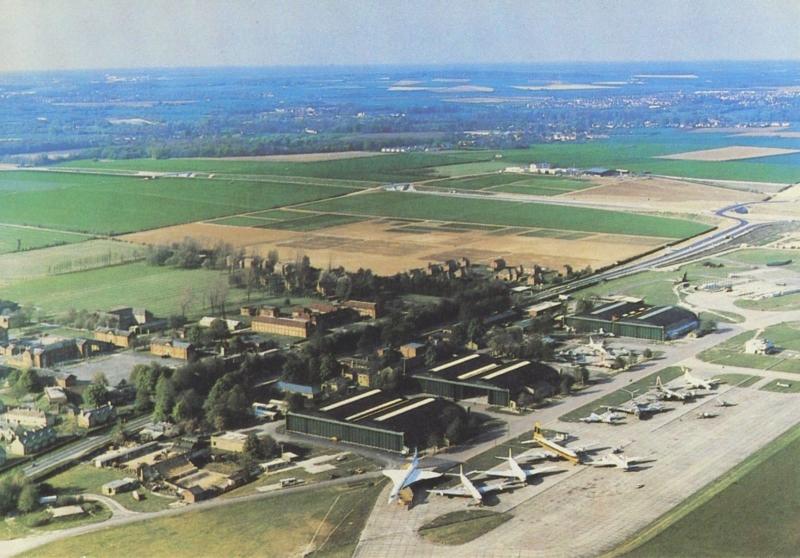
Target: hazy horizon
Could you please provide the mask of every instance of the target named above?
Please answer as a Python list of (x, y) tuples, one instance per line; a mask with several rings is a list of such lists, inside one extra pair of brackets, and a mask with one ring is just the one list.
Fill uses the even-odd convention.
[(5, 54), (0, 64), (2, 72), (72, 70), (243, 67), (299, 67), (517, 65), (579, 63), (675, 63), (729, 61), (794, 61), (800, 59), (800, 3), (793, 0), (699, 0), (673, 0), (644, 6), (642, 2), (627, 0), (605, 2), (540, 0), (521, 4), (506, 1), (464, 2), (442, 0), (429, 2), (407, 1), (391, 5), (361, 0), (344, 2), (299, 0), (292, 2), (237, 0), (226, 2), (195, 0), (106, 1), (100, 4), (86, 0), (61, 3), (38, 1), (0, 0), (0, 48)]

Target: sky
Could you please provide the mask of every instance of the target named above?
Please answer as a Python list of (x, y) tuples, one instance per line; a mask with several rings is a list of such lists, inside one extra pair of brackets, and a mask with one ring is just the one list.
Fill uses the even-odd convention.
[(800, 60), (800, 0), (253, 0), (0, 0), (0, 71), (160, 67), (504, 63), (532, 63), (578, 61)]

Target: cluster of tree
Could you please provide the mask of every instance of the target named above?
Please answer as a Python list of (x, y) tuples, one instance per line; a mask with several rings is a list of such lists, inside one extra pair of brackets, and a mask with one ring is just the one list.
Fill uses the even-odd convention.
[(155, 266), (170, 266), (185, 269), (196, 269), (201, 267), (209, 269), (225, 269), (229, 256), (234, 256), (236, 253), (230, 244), (220, 243), (211, 248), (204, 248), (196, 241), (190, 238), (186, 238), (182, 241), (170, 245), (148, 246), (146, 254), (146, 260), (148, 264)]
[(257, 462), (266, 460), (276, 455), (280, 452), (279, 446), (271, 436), (267, 436), (259, 437), (256, 433), (252, 432), (247, 435), (239, 462), (243, 469), (250, 470)]
[(11, 369), (6, 377), (6, 385), (9, 386), (16, 397), (20, 398), (30, 393), (39, 393), (43, 390), (44, 383), (35, 370), (31, 369), (26, 369), (22, 370), (16, 369)]
[(106, 376), (101, 371), (95, 375), (91, 384), (84, 389), (82, 396), (84, 403), (91, 408), (95, 408), (103, 405), (107, 403), (109, 394), (108, 389), (108, 381)]
[(242, 425), (246, 422), (252, 400), (253, 387), (263, 377), (277, 374), (283, 367), (283, 357), (276, 355), (248, 355), (240, 366), (232, 370), (220, 359), (205, 359), (190, 363), (173, 371), (156, 363), (134, 366), (130, 380), (136, 389), (135, 408), (140, 411), (153, 410), (154, 420), (169, 420), (184, 424), (191, 429), (205, 423), (215, 429), (224, 429)]
[(0, 515), (7, 515), (12, 512), (17, 512), (28, 513), (36, 510), (39, 506), (39, 487), (20, 473), (16, 474), (8, 474), (0, 478)]
[(545, 343), (542, 337), (537, 334), (525, 334), (521, 328), (517, 327), (495, 328), (489, 333), (487, 344), (494, 354), (510, 358), (540, 360), (550, 360), (553, 356), (553, 348), (551, 344)]

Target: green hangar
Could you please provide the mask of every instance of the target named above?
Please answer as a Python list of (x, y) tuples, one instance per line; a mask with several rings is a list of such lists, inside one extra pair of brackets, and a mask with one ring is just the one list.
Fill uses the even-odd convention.
[(442, 417), (456, 414), (466, 416), (466, 412), (456, 404), (434, 397), (418, 397), (409, 399), (377, 389), (371, 389), (325, 405), (315, 410), (289, 411), (286, 418), (286, 428), (289, 432), (305, 434), (404, 454), (412, 447), (425, 447), (431, 432), (441, 428)]
[(588, 312), (566, 317), (566, 325), (578, 332), (604, 332), (619, 336), (631, 337), (655, 341), (665, 341), (679, 337), (699, 327), (699, 320), (696, 314), (686, 309), (675, 306), (650, 306), (639, 300), (622, 300), (604, 303)]
[(526, 360), (504, 362), (485, 354), (476, 353), (458, 358), (411, 376), (419, 383), (422, 392), (455, 400), (460, 400), (481, 397), (487, 397), (489, 405), (509, 406), (523, 390), (533, 393), (544, 383), (556, 386), (559, 380), (558, 372), (550, 366)]

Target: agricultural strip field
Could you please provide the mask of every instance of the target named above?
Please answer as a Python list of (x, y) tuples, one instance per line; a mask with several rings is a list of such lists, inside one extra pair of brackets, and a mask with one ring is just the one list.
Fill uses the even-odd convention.
[(70, 244), (39, 249), (34, 251), (18, 252), (0, 255), (0, 286), (19, 280), (78, 271), (124, 263), (143, 258), (145, 251), (142, 246), (114, 240), (98, 239), (75, 244)]
[(631, 392), (635, 392), (637, 397), (643, 395), (656, 383), (656, 380), (659, 376), (664, 384), (677, 378), (683, 374), (682, 368), (675, 366), (662, 369), (639, 380), (631, 383), (624, 389), (617, 390), (561, 416), (559, 420), (566, 422), (576, 422), (581, 418), (587, 416), (593, 412), (603, 412), (607, 406), (616, 406), (624, 404), (631, 400)]
[(466, 163), (484, 162), (494, 158), (493, 152), (470, 152), (408, 153), (382, 156), (307, 162), (263, 161), (239, 161), (199, 159), (167, 159), (161, 160), (145, 159), (92, 161), (86, 160), (66, 162), (62, 166), (66, 168), (102, 169), (136, 171), (225, 173), (233, 174), (308, 177), (332, 179), (349, 179), (357, 181), (404, 182), (436, 177), (435, 167), (455, 165)]
[(220, 507), (190, 512), (174, 516), (157, 518), (99, 531), (56, 542), (23, 554), (28, 557), (105, 556), (195, 557), (202, 556), (300, 556), (314, 551), (314, 556), (350, 557), (382, 484), (374, 486), (325, 488), (277, 497), (239, 502)]
[(645, 529), (638, 539), (625, 545), (612, 555), (630, 558), (651, 558), (689, 556), (722, 557), (766, 556), (796, 556), (800, 543), (800, 532), (796, 527), (800, 519), (800, 485), (797, 481), (797, 464), (800, 459), (800, 427), (796, 426), (753, 455), (721, 478), (713, 482)]
[(432, 181), (424, 183), (426, 187), (434, 187), (442, 189), (475, 190), (495, 191), (533, 195), (558, 195), (595, 186), (591, 181), (541, 176), (536, 176), (514, 173), (493, 173), (483, 175)]
[(377, 192), (308, 204), (303, 209), (356, 215), (472, 222), (472, 223), (558, 229), (564, 230), (661, 237), (677, 239), (692, 236), (710, 230), (708, 226), (690, 221), (577, 207), (449, 197), (407, 193)]
[[(777, 353), (766, 355), (745, 354), (744, 348), (745, 343), (755, 335), (755, 331), (744, 332), (716, 346), (702, 352), (697, 356), (703, 361), (716, 364), (795, 373), (800, 373), (800, 328), (800, 324), (794, 323), (784, 323), (767, 327), (762, 333), (763, 337), (772, 341), (777, 349)], [(784, 354), (784, 351), (790, 351), (791, 355)]]
[[(203, 269), (185, 270), (175, 268), (150, 266), (142, 262), (128, 264), (14, 282), (3, 288), (3, 297), (23, 304), (40, 307), (48, 313), (63, 313), (71, 308), (93, 310), (123, 306), (145, 307), (156, 315), (165, 317), (174, 314), (180, 314), (182, 298), (186, 297), (190, 299), (187, 311), (190, 317), (200, 317), (209, 309), (208, 291), (222, 286), (227, 287), (227, 276), (223, 272)], [(226, 306), (233, 313), (246, 301), (246, 292), (240, 289), (230, 289)], [(260, 301), (253, 297), (253, 303)]]
[(80, 234), (46, 230), (0, 224), (0, 254), (37, 249), (52, 246), (81, 242), (89, 239), (89, 236)]
[(64, 230), (105, 234), (117, 234), (212, 218), (326, 198), (356, 191), (352, 188), (295, 184), (289, 186), (275, 182), (170, 178), (146, 180), (140, 178), (87, 174), (44, 172), (2, 172), (0, 176), (0, 222), (34, 225)]

